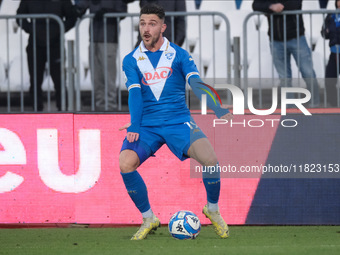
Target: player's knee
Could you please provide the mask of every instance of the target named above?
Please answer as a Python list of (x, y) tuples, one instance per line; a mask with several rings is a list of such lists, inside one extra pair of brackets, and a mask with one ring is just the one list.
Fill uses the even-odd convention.
[(138, 163), (135, 161), (129, 160), (125, 158), (126, 159), (120, 159), (119, 161), (120, 171), (123, 173), (128, 173), (134, 171), (138, 167)]
[(139, 165), (139, 160), (138, 155), (134, 152), (125, 150), (121, 152), (119, 158), (119, 163), (120, 169), (122, 173), (128, 173), (133, 171), (136, 170)]

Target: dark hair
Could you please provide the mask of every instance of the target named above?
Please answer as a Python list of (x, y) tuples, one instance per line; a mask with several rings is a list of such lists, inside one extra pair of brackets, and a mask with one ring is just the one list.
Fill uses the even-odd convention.
[(143, 14), (153, 14), (157, 15), (160, 19), (164, 20), (165, 18), (165, 13), (164, 8), (156, 4), (147, 4), (142, 7), (140, 13), (140, 17)]

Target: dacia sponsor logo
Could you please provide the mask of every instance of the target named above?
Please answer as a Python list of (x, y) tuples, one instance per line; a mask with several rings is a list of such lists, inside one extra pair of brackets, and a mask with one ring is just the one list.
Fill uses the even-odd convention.
[(143, 76), (142, 83), (145, 85), (153, 85), (159, 83), (160, 81), (168, 79), (172, 74), (173, 71), (172, 68), (168, 67), (158, 67), (152, 72), (148, 72), (144, 73), (144, 78)]

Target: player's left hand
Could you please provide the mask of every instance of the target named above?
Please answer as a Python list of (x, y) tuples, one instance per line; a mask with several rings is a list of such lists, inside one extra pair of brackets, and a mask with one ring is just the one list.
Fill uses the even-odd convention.
[(131, 125), (131, 123), (128, 123), (123, 126), (119, 128), (119, 131), (122, 131), (130, 127)]
[[(228, 121), (229, 121), (233, 119), (233, 114), (229, 112), (229, 113), (226, 114), (220, 117), (220, 119), (224, 119)], [(229, 105), (221, 105), (221, 108), (228, 109), (233, 107)]]

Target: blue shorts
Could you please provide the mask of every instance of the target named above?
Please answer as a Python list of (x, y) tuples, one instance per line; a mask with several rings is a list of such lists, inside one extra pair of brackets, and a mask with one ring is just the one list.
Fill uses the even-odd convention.
[(201, 130), (197, 125), (191, 117), (189, 122), (180, 124), (164, 125), (166, 126), (142, 127), (140, 128), (139, 139), (136, 141), (131, 143), (125, 138), (122, 146), (121, 151), (128, 149), (135, 151), (139, 157), (141, 165), (147, 158), (154, 155), (154, 154), (163, 144), (167, 144), (168, 148), (172, 151), (172, 153), (182, 161), (188, 158), (187, 152), (191, 144), (195, 141), (202, 138), (206, 138), (205, 134)]

